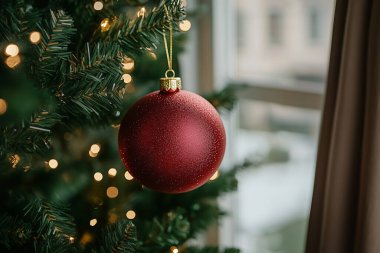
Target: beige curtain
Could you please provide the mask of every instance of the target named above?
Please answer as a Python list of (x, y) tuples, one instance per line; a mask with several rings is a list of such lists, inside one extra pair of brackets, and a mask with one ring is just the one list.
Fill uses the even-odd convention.
[(316, 175), (306, 248), (306, 253), (380, 253), (380, 0), (337, 0), (335, 14), (329, 73), (327, 82), (326, 93), (317, 160)]

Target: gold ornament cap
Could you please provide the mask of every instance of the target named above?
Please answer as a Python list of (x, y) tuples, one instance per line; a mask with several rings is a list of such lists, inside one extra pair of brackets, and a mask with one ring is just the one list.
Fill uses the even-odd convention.
[[(167, 70), (165, 73), (165, 77), (161, 78), (160, 79), (160, 90), (166, 92), (174, 92), (178, 91), (182, 89), (181, 80), (181, 78), (177, 77), (175, 77), (175, 73), (174, 70)], [(171, 75), (173, 76), (168, 76), (169, 73), (173, 74)]]

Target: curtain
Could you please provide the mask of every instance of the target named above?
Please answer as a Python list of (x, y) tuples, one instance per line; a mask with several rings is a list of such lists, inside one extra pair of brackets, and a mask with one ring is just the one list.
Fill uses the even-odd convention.
[(336, 4), (331, 51), (330, 62), (322, 120), (317, 160), (314, 190), (306, 246), (306, 253), (380, 253), (380, 247), (380, 0), (337, 0)]

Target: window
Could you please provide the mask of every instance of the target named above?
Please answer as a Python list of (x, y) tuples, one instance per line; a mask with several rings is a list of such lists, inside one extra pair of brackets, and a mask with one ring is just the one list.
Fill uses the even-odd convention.
[(272, 45), (281, 45), (283, 42), (283, 23), (284, 21), (282, 12), (276, 9), (274, 9), (269, 12), (268, 19), (268, 26), (269, 40)]
[(323, 27), (322, 18), (322, 13), (321, 9), (315, 6), (313, 6), (310, 8), (309, 15), (309, 37), (312, 42), (317, 42), (321, 40), (322, 38)]
[[(241, 172), (239, 179), (239, 190), (235, 196), (221, 202), (233, 214), (231, 220), (226, 220), (220, 228), (219, 243), (227, 246), (232, 244), (242, 249), (241, 253), (303, 253), (313, 186), (315, 164), (324, 87), (327, 74), (334, 2), (330, 0), (319, 1), (317, 6), (311, 8), (311, 0), (289, 0), (285, 1), (263, 0), (213, 0), (213, 67), (215, 84), (220, 87), (221, 83), (241, 86), (237, 108), (232, 116), (226, 120), (228, 126), (229, 164), (238, 163), (245, 159), (260, 160), (261, 164)], [(312, 41), (318, 41), (318, 46), (313, 45)]]

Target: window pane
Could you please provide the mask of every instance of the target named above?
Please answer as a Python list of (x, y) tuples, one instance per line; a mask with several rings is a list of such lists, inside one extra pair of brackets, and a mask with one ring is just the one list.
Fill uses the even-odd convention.
[(307, 81), (323, 83), (326, 75), (331, 34), (334, 0), (293, 0), (285, 1), (251, 0), (236, 0), (236, 11), (238, 30), (237, 37), (237, 69), (236, 78), (258, 82), (265, 80), (275, 80), (279, 78), (284, 78), (297, 81)]
[[(237, 196), (237, 208), (234, 208), (236, 225), (235, 233), (236, 245), (242, 249), (242, 253), (303, 253), (312, 194), (320, 118), (320, 109), (311, 109), (304, 103), (286, 103), (298, 106), (287, 106), (284, 101), (291, 101), (295, 91), (323, 90), (328, 65), (334, 2), (333, 0), (289, 0), (285, 1), (265, 0), (236, 0), (235, 11), (237, 29), (236, 58), (236, 69), (235, 78), (255, 87), (259, 86), (264, 98), (259, 97), (257, 89), (252, 88), (254, 96), (247, 93), (239, 100), (238, 125), (234, 137), (236, 160), (240, 161), (246, 159), (260, 160), (261, 164), (242, 172), (239, 176), (239, 188)], [(276, 93), (270, 87), (282, 87), (287, 91)]]

